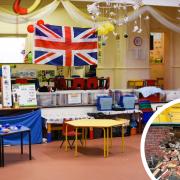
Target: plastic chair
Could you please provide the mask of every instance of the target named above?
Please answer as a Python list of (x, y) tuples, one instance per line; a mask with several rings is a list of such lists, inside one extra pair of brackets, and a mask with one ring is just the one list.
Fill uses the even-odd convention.
[[(66, 126), (67, 128), (67, 133), (69, 148), (70, 146), (71, 150), (74, 143), (75, 139), (75, 135), (76, 135), (74, 127), (71, 126), (66, 124), (66, 122), (67, 122), (72, 120), (64, 120), (62, 127), (62, 135), (63, 139), (61, 144), (60, 147), (61, 149), (65, 141), (66, 133)], [(77, 135), (79, 138), (81, 136), (82, 138), (82, 133), (80, 132), (78, 132)], [(72, 144), (70, 143), (69, 138), (72, 138), (73, 141)], [(81, 144), (82, 144), (81, 138), (80, 140)]]
[(107, 77), (106, 80), (105, 85), (105, 89), (109, 89), (110, 85), (110, 77)]
[(108, 89), (110, 85), (110, 78), (108, 77), (106, 78), (102, 77), (98, 79), (99, 82), (98, 89)]
[(67, 90), (66, 80), (62, 77), (57, 77), (59, 78), (54, 78), (54, 80), (55, 88), (59, 90)]
[(86, 84), (86, 89), (97, 89), (98, 87), (98, 79), (95, 77), (91, 77), (87, 79)]
[(84, 90), (85, 88), (85, 79), (83, 78), (74, 78), (72, 81), (72, 86), (69, 88), (72, 90)]

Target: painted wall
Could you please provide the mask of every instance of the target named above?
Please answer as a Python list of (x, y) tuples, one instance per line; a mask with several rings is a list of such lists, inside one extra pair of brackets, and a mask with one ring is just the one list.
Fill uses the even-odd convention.
[[(98, 64), (97, 75), (100, 76), (110, 76), (111, 80), (111, 88), (126, 88), (128, 80), (135, 79), (146, 79), (150, 77), (149, 56), (149, 29), (154, 32), (159, 31), (164, 31), (167, 35), (165, 41), (166, 45), (165, 50), (167, 52), (165, 56), (166, 61), (165, 64), (166, 79), (165, 77), (166, 84), (166, 88), (180, 88), (180, 82), (177, 80), (180, 75), (180, 59), (179, 61), (180, 53), (179, 49), (180, 45), (180, 35), (176, 33), (173, 33), (155, 21), (151, 20), (149, 28), (149, 22), (143, 21), (142, 27), (143, 31), (142, 35), (133, 33), (132, 34), (133, 24), (129, 24), (128, 26), (123, 26), (116, 30), (120, 34), (120, 39), (118, 40), (111, 34), (108, 35), (107, 45), (103, 47), (103, 58), (102, 62)], [(44, 18), (45, 22), (51, 24), (61, 25), (78, 26), (69, 16), (64, 9), (60, 6), (57, 10), (48, 17)], [(17, 32), (20, 34), (25, 34), (28, 32), (26, 30), (27, 24), (20, 25), (18, 26), (0, 22), (0, 34), (16, 34)], [(139, 36), (143, 39), (143, 43), (141, 48), (134, 46), (133, 41), (135, 36)], [(27, 52), (31, 50), (32, 44), (32, 35), (28, 35)], [(24, 68), (28, 69), (28, 65), (18, 65), (16, 70)], [(45, 67), (38, 67), (31, 65), (30, 64), (29, 69), (40, 69)], [(130, 35), (126, 40), (123, 36), (126, 31)], [(48, 68), (56, 69), (56, 67), (48, 66)]]

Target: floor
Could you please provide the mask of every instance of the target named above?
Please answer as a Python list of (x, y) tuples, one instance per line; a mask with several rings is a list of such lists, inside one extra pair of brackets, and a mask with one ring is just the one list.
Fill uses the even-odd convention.
[(126, 146), (125, 153), (120, 152), (120, 138), (113, 138), (113, 146), (110, 155), (107, 159), (103, 157), (103, 139), (88, 140), (87, 145), (86, 149), (79, 147), (78, 153), (79, 151), (78, 157), (74, 158), (74, 151), (70, 150), (65, 153), (64, 148), (60, 149), (59, 148), (60, 141), (59, 143), (58, 141), (46, 144), (34, 145), (32, 146), (33, 154), (33, 160), (31, 161), (28, 160), (28, 149), (29, 148), (25, 147), (25, 155), (19, 155), (20, 150), (20, 146), (6, 147), (5, 150), (6, 153), (5, 158), (5, 167), (0, 169), (0, 180), (57, 180), (55, 179), (64, 180), (116, 180), (131, 180), (135, 179), (140, 180), (150, 180), (146, 173), (141, 162), (140, 153), (140, 142), (141, 136), (137, 135), (135, 136), (130, 136), (125, 138), (126, 142)]

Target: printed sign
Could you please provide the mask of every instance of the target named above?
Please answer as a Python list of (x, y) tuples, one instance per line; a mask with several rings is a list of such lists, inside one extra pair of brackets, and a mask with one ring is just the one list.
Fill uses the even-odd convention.
[(72, 93), (74, 94), (68, 94), (68, 104), (81, 104), (82, 99), (81, 98), (81, 94), (77, 93)]
[(10, 107), (12, 106), (12, 102), (11, 89), (11, 77), (10, 66), (8, 65), (3, 65), (2, 68), (2, 84), (3, 100), (3, 106), (6, 107)]

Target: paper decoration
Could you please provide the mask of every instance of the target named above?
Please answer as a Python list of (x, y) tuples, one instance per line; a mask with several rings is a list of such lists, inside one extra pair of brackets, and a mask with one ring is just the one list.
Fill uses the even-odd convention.
[(10, 107), (12, 106), (12, 102), (11, 89), (11, 77), (10, 66), (8, 65), (3, 65), (2, 68), (2, 84), (3, 100), (3, 106), (6, 107)]

